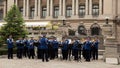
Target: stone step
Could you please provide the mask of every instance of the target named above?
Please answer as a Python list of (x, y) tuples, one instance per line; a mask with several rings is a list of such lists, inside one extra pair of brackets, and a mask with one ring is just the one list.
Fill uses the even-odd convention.
[(104, 55), (102, 54), (106, 51), (104, 50), (98, 50), (98, 54), (100, 55)]

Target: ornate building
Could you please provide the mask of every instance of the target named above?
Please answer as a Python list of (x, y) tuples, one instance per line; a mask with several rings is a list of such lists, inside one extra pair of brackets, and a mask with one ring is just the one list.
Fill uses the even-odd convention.
[[(65, 35), (74, 36), (74, 35), (79, 36), (92, 36), (96, 35), (101, 38), (102, 41), (104, 36), (103, 33), (103, 29), (104, 31), (103, 25), (108, 23), (108, 24), (112, 25), (111, 30), (110, 28), (111, 34), (111, 36), (115, 36), (118, 41), (120, 40), (120, 23), (119, 19), (120, 15), (120, 0), (0, 0), (0, 21), (4, 17), (9, 10), (13, 4), (15, 4), (19, 7), (21, 14), (22, 14), (24, 19), (26, 23), (41, 23), (45, 21), (48, 21), (52, 23), (52, 26), (59, 23), (63, 25), (61, 26), (59, 26), (59, 30), (63, 31), (63, 32)], [(31, 31), (29, 34), (32, 35), (30, 34), (35, 35), (33, 34), (41, 35), (37, 32)], [(44, 26), (43, 28), (39, 28), (44, 30), (46, 29)], [(53, 34), (55, 33), (50, 33)]]

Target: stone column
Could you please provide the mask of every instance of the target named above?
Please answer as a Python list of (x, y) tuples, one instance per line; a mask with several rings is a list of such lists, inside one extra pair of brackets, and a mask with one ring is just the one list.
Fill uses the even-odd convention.
[(120, 62), (119, 57), (120, 59), (119, 55), (120, 56), (118, 52), (119, 49), (117, 41), (115, 37), (115, 36), (112, 35), (112, 25), (108, 24), (104, 24), (106, 25), (103, 25), (103, 30), (104, 40), (105, 52), (103, 56), (105, 57), (103, 58), (106, 63), (117, 64)]
[(26, 12), (26, 18), (29, 19), (29, 0), (27, 0)]
[(102, 0), (99, 0), (99, 15), (102, 15)]
[(53, 15), (53, 0), (51, 0), (50, 3), (50, 16), (52, 19)]
[(92, 15), (92, 0), (89, 0), (89, 15)]
[(16, 4), (17, 7), (18, 5), (18, 0), (16, 0), (15, 4)]
[(50, 0), (47, 0), (47, 17), (51, 16), (50, 15)]
[(38, 0), (35, 0), (35, 5), (34, 9), (35, 9), (34, 15), (34, 19), (37, 19), (38, 11), (37, 12), (38, 6), (37, 2), (38, 4)]
[(88, 0), (86, 0), (85, 5), (85, 14), (88, 15), (88, 9), (89, 5), (88, 4)]
[(23, 16), (25, 20), (26, 14), (26, 0), (23, 0)]
[(4, 1), (4, 7), (3, 11), (4, 9), (3, 16), (4, 18), (6, 15), (6, 8), (7, 4), (6, 6), (6, 1)]
[(65, 13), (66, 15), (66, 0), (63, 0), (63, 18), (67, 17), (66, 16)]
[(79, 14), (78, 15), (79, 11), (78, 13), (79, 8), (79, 2), (80, 1), (76, 0), (76, 15), (78, 18)]
[(62, 3), (63, 4), (62, 1), (63, 0), (59, 0), (59, 17), (61, 20), (62, 16), (62, 5), (63, 7)]
[(38, 0), (38, 19), (40, 19), (41, 15), (41, 0)]
[(75, 0), (72, 0), (72, 16), (76, 15), (75, 14)]

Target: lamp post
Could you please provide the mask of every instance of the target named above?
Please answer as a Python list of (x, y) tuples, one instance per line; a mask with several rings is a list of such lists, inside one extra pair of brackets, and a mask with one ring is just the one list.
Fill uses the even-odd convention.
[(120, 24), (120, 17), (118, 16), (116, 16), (114, 20), (115, 23)]
[(66, 25), (64, 18), (63, 20), (63, 25)]
[(109, 24), (109, 17), (106, 17), (106, 24)]

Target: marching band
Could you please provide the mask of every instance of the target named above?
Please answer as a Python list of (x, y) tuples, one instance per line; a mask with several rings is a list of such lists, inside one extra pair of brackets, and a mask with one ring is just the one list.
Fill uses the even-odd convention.
[[(50, 38), (46, 38), (46, 35), (42, 35), (44, 36), (39, 38), (40, 39), (34, 39), (32, 36), (30, 39), (26, 38), (20, 38), (17, 40), (15, 42), (17, 49), (17, 53), (16, 55), (18, 59), (22, 59), (24, 57), (28, 57), (30, 60), (31, 58), (34, 59), (36, 55), (37, 57), (37, 59), (42, 59), (43, 63), (46, 60), (47, 63), (49, 60), (54, 60), (56, 58), (62, 58), (62, 60), (67, 60), (69, 59), (70, 61), (72, 56), (76, 62), (77, 61), (81, 60), (82, 55), (83, 57), (84, 58), (86, 62), (90, 62), (91, 58), (93, 60), (98, 60), (98, 53), (99, 43), (100, 43), (98, 38), (96, 36), (92, 41), (90, 37), (88, 37), (84, 40), (82, 39), (80, 40), (76, 37), (75, 37), (71, 39), (66, 38), (68, 37), (64, 37), (63, 36), (62, 41), (58, 41), (55, 37)], [(9, 36), (8, 40), (7, 38), (8, 54), (8, 59), (13, 59), (13, 49), (14, 41), (12, 37), (13, 36)]]

